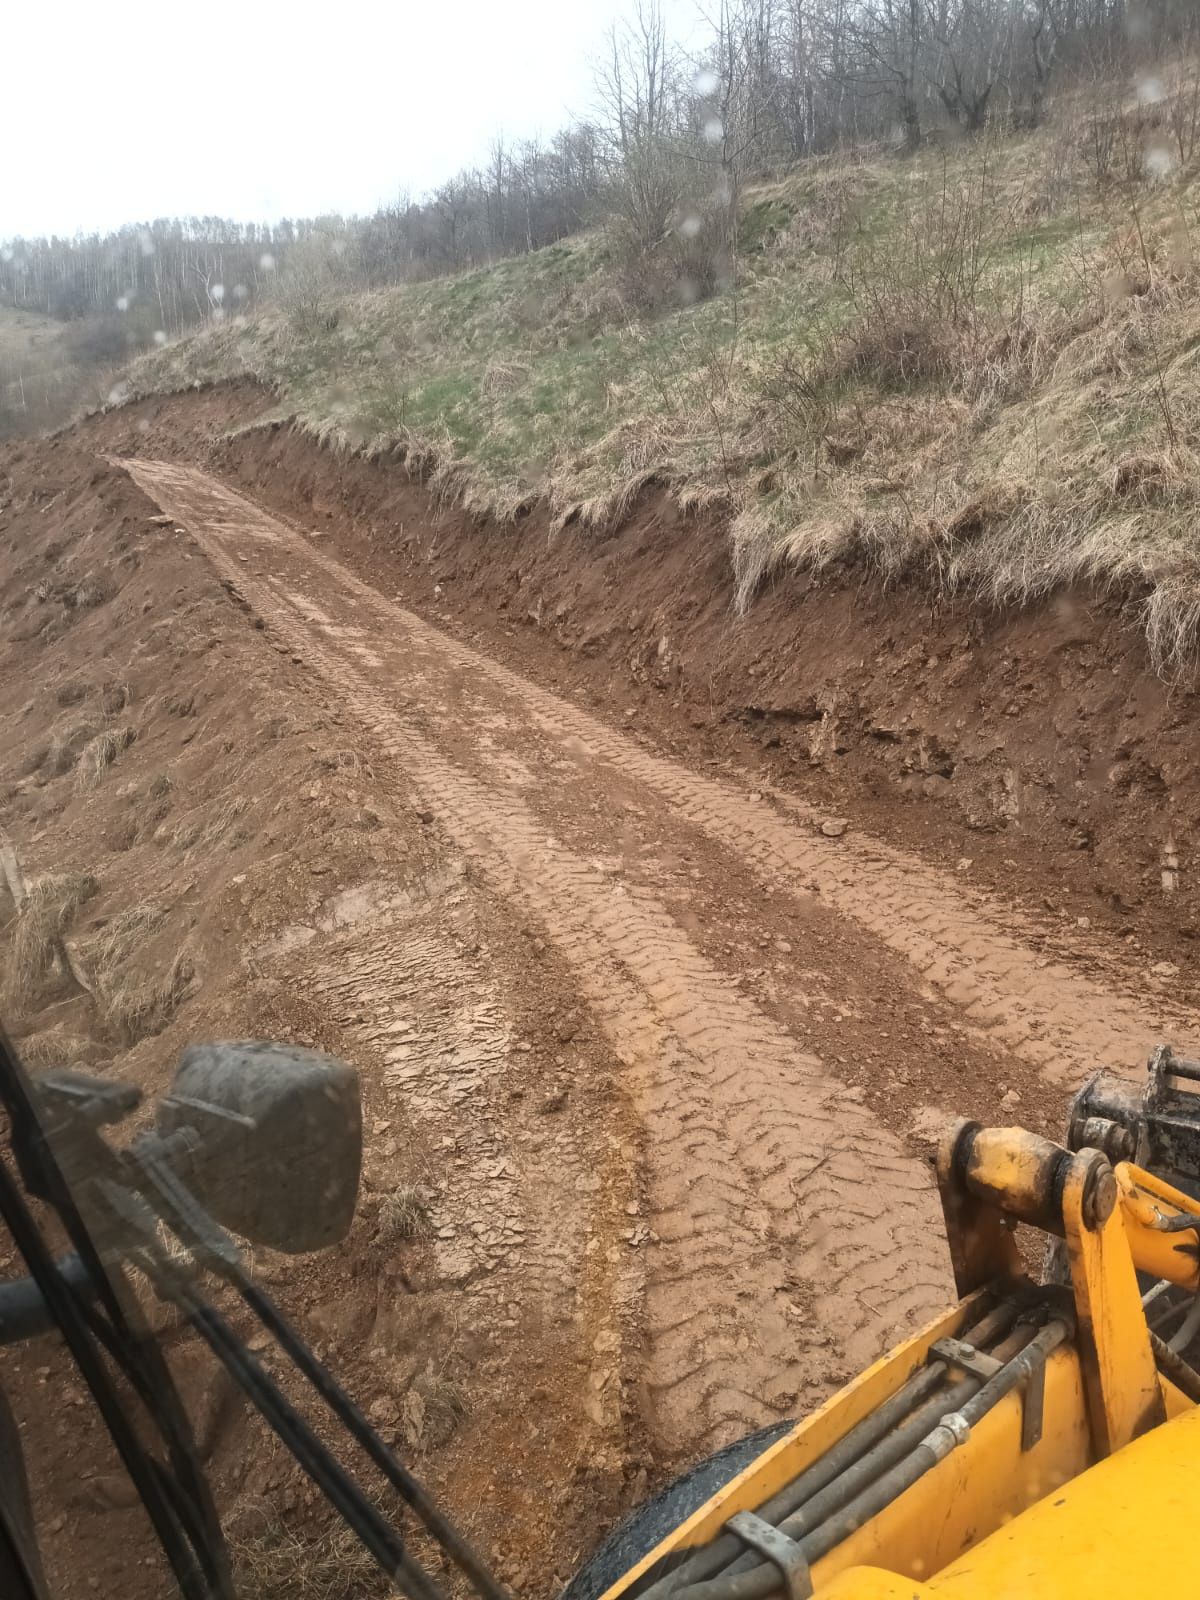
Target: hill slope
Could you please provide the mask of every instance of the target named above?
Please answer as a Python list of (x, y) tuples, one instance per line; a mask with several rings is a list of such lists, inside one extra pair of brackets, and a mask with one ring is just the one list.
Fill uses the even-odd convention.
[(864, 561), (889, 579), (908, 574), (997, 603), (1022, 602), (1079, 579), (1114, 581), (1141, 598), (1154, 666), (1170, 674), (1189, 662), (1200, 612), (1195, 543), (1196, 463), (1189, 446), (1198, 404), (1194, 164), (1183, 163), (1159, 107), (1129, 114), (1126, 147), (1100, 164), (1088, 124), (1065, 109), (1051, 130), (926, 152), (911, 162), (884, 154), (812, 163), (746, 196), (737, 263), (705, 298), (698, 277), (623, 259), (603, 234), (590, 234), (461, 276), (346, 298), (333, 285), (290, 294), (252, 319), (229, 321), (147, 356), (131, 373), (131, 393), (252, 375), (277, 391), (282, 409), (327, 443), (398, 457), (476, 515), (512, 522), (539, 499), (563, 522), (612, 528), (650, 480), (669, 485), (682, 509), (726, 508), (741, 605), (774, 565)]

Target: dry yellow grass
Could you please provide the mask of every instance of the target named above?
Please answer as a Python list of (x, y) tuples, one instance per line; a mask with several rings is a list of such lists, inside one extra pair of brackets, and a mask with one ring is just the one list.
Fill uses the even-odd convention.
[(367, 1551), (348, 1529), (339, 1523), (326, 1533), (301, 1535), (279, 1522), (249, 1533), (231, 1535), (230, 1543), (236, 1591), (244, 1600), (363, 1600), (390, 1592), (390, 1588)]
[(130, 1045), (161, 1032), (192, 989), (195, 979), (194, 964), (186, 951), (179, 951), (163, 975), (148, 977), (140, 974), (132, 963), (96, 974), (95, 993), (100, 1013), (107, 1028), (124, 1044)]
[(33, 884), (12, 928), (5, 968), (4, 992), (7, 1006), (15, 1013), (22, 1014), (34, 1005), (54, 972), (61, 965), (63, 937), (70, 927), (80, 907), (98, 891), (98, 881), (89, 873), (77, 872), (44, 877)]
[[(135, 389), (170, 388), (246, 372), (272, 385), (306, 432), (331, 448), (361, 450), (426, 480), (441, 506), (460, 506), (476, 521), (512, 522), (540, 502), (555, 533), (611, 534), (651, 486), (666, 488), (685, 515), (718, 519), (729, 534), (739, 610), (781, 564), (820, 570), (837, 561), (1004, 607), (1030, 604), (1071, 583), (1103, 584), (1141, 608), (1152, 665), (1168, 677), (1190, 670), (1200, 643), (1200, 553), (1194, 537), (1200, 494), (1188, 442), (1200, 436), (1200, 266), (1193, 241), (1200, 218), (1196, 161), (1142, 162), (1147, 125), (1171, 125), (1175, 77), (1150, 113), (1114, 85), (1106, 96), (1061, 94), (1042, 130), (1016, 137), (1003, 129), (901, 162), (879, 149), (807, 163), (744, 194), (746, 246), (729, 283), (704, 300), (639, 315), (622, 294), (611, 241), (597, 233), (486, 271), (342, 300), (336, 330), (304, 334), (270, 310), (248, 325), (214, 330), (151, 357), (135, 373)], [(1126, 161), (1101, 173), (1092, 133), (1115, 117)], [(529, 305), (557, 308), (530, 323)]]
[(386, 1247), (402, 1241), (427, 1238), (433, 1234), (433, 1228), (428, 1206), (418, 1189), (411, 1185), (404, 1185), (383, 1196), (380, 1203), (377, 1236), (378, 1242)]
[(131, 726), (120, 726), (105, 729), (86, 744), (80, 753), (76, 771), (76, 787), (82, 791), (90, 790), (98, 786), (105, 772), (136, 739), (136, 732)]
[(86, 714), (77, 717), (60, 719), (51, 730), (46, 766), (51, 775), (61, 776), (74, 768), (87, 744), (100, 733), (102, 725), (98, 718)]
[(17, 1052), (22, 1062), (27, 1068), (36, 1070), (63, 1067), (71, 1067), (89, 1058), (92, 1052), (92, 1042), (83, 1036), (57, 1030), (49, 1030), (30, 1035), (17, 1041)]

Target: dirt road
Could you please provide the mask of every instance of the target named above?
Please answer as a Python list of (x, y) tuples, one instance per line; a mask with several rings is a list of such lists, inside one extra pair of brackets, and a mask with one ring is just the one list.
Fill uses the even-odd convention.
[[(955, 875), (846, 831), (789, 797), (764, 794), (681, 766), (441, 633), (325, 555), (316, 539), (279, 521), (195, 468), (126, 460), (128, 473), (199, 545), (275, 648), (291, 659), (300, 693), (315, 694), (369, 731), (380, 788), (410, 793), (483, 879), (527, 919), (528, 960), (549, 944), (570, 966), (580, 998), (618, 1053), (637, 1130), (621, 1147), (636, 1182), (619, 1231), (602, 1247), (637, 1265), (612, 1277), (613, 1293), (640, 1295), (645, 1421), (665, 1452), (692, 1452), (809, 1405), (946, 1297), (950, 1278), (928, 1166), (907, 1136), (914, 1123), (927, 1130), (934, 1111), (1055, 1118), (1066, 1091), (1099, 1062), (1136, 1073), (1157, 1038), (1195, 1043), (1200, 1027), (1161, 993), (1128, 993), (1036, 944), (1018, 914), (968, 898)], [(570, 1262), (556, 1243), (554, 1204), (544, 1203), (524, 1248), (543, 1265), (546, 1294), (570, 1294)], [(381, 961), (351, 964), (328, 1001), (353, 1013), (391, 981), (400, 1012), (404, 985)], [(401, 1040), (395, 1079), (417, 1099), (430, 1091)], [(504, 1051), (478, 1016), (479, 1049), (499, 1071)], [(566, 1013), (559, 1034), (569, 1060), (574, 1019)], [(534, 1175), (551, 1200), (558, 1175)]]

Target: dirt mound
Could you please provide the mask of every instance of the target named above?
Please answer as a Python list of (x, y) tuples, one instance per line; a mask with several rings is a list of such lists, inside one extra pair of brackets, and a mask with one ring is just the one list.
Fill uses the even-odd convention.
[[(256, 1252), (255, 1270), (382, 1428), (494, 1558), (505, 1579), (536, 1591), (567, 1575), (596, 1518), (610, 1518), (627, 1475), (645, 1466), (638, 1425), (618, 1405), (590, 1414), (592, 1344), (606, 1328), (618, 1371), (629, 1335), (615, 1323), (604, 1255), (589, 1274), (582, 1249), (625, 1215), (630, 1175), (617, 1170), (598, 1195), (570, 1189), (583, 1172), (601, 1171), (614, 1125), (607, 1048), (583, 1030), (573, 1042), (568, 1094), (553, 1020), (576, 1003), (559, 961), (547, 952), (531, 980), (519, 958), (523, 936), (504, 908), (467, 880), (457, 850), (422, 817), (403, 781), (379, 791), (374, 752), (291, 656), (271, 646), (191, 540), (120, 472), (67, 440), (0, 453), (0, 839), (22, 906), (0, 887), (0, 960), (5, 1014), (32, 1069), (75, 1063), (161, 1093), (182, 1046), (201, 1037), (275, 1036), (308, 1042), (353, 1062), (361, 1071), (368, 1131), (363, 1200), (345, 1248), (298, 1261)], [(49, 1343), (0, 1356), (1, 1375), (22, 1422), (55, 1593), (160, 1595), (163, 1581), (146, 1529), (70, 1361)], [(332, 1534), (316, 1494), (257, 1425), (241, 1415), (192, 1341), (171, 1333), (166, 1350), (195, 1416), (245, 1573), (317, 1562)], [(540, 1177), (530, 1192), (524, 1172), (554, 1172), (566, 1190), (551, 1204)], [(346, 1562), (347, 1592), (363, 1593), (361, 1563)], [(563, 1104), (543, 1115), (535, 1109), (561, 1091)]]

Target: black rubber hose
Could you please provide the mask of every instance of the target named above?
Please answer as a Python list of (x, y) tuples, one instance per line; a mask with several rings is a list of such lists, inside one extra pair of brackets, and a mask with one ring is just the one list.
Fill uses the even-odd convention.
[[(1056, 1320), (1046, 1325), (986, 1383), (974, 1378), (951, 1386), (939, 1402), (959, 1391), (960, 1397), (943, 1409), (937, 1424), (912, 1448), (911, 1429), (905, 1428), (908, 1453), (879, 1470), (880, 1449), (865, 1457), (831, 1488), (836, 1496), (817, 1496), (778, 1529), (798, 1542), (811, 1565), (881, 1511), (967, 1438), (970, 1428), (1033, 1371), (1071, 1332), (1066, 1323)], [(751, 1554), (745, 1558), (754, 1564), (744, 1571), (730, 1570), (714, 1580), (678, 1590), (676, 1600), (764, 1600), (782, 1585), (779, 1569)], [(819, 1501), (830, 1497), (838, 1501), (818, 1524), (809, 1521)], [(846, 1478), (869, 1479), (847, 1504), (844, 1491)], [(961, 1397), (964, 1388), (973, 1391), (968, 1397)]]
[[(44, 1335), (56, 1329), (55, 1319), (37, 1282), (30, 1276), (0, 1284), (0, 1346), (6, 1346)], [(54, 1262), (58, 1276), (79, 1297), (92, 1298), (97, 1292), (79, 1254), (70, 1253)]]
[(290, 1359), (442, 1547), (466, 1575), (484, 1600), (510, 1600), (507, 1591), (497, 1582), (477, 1553), (441, 1512), (417, 1478), (397, 1458), (329, 1370), (322, 1365), (264, 1290), (258, 1287), (239, 1264), (214, 1255), (210, 1242), (195, 1230), (189, 1208), (192, 1198), (170, 1166), (164, 1168), (158, 1156), (141, 1153), (141, 1165), (157, 1186), (157, 1209), (166, 1215), (176, 1233), (210, 1269), (235, 1286), (245, 1302)]
[(958, 1410), (959, 1424), (947, 1417), (909, 1457), (879, 1479), (835, 1517), (818, 1528), (803, 1544), (810, 1564), (826, 1554), (903, 1493), (968, 1437), (970, 1429), (1021, 1383), (1025, 1381), (1072, 1332), (1068, 1324), (1057, 1319), (1045, 1325), (1024, 1348)]
[[(934, 1357), (928, 1364), (908, 1379), (902, 1388), (850, 1430), (816, 1462), (756, 1510), (756, 1515), (778, 1527), (823, 1491), (830, 1489), (863, 1459), (875, 1459), (870, 1455), (928, 1396), (946, 1383), (947, 1367)], [(728, 1570), (733, 1574), (757, 1566), (759, 1558), (746, 1552), (744, 1543), (733, 1534), (723, 1534), (695, 1552), (673, 1572), (646, 1590), (638, 1600), (659, 1600)], [(960, 1335), (964, 1341), (983, 1349), (1010, 1331), (1020, 1311), (1016, 1301), (1005, 1299)], [(914, 1431), (917, 1439), (929, 1424), (931, 1412), (924, 1405), (918, 1415), (924, 1419)], [(944, 1389), (934, 1419), (950, 1408)]]

